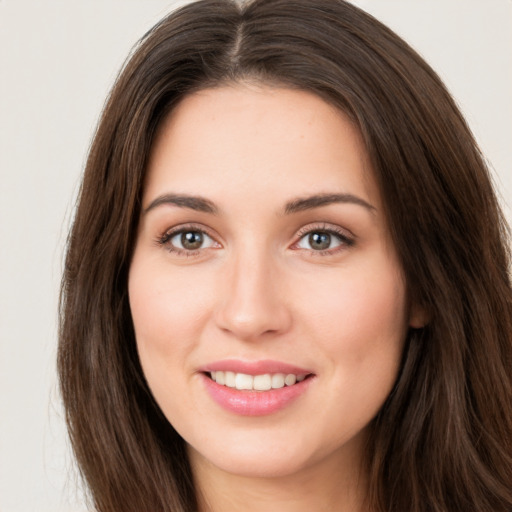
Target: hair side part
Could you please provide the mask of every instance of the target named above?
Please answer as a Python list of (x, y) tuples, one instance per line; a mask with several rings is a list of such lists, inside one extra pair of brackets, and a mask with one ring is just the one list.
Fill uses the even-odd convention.
[(406, 278), (410, 302), (428, 311), (428, 325), (410, 329), (396, 386), (373, 424), (367, 464), (370, 477), (369, 512), (455, 512), (509, 512), (512, 508), (512, 301), (508, 228), (498, 205), (488, 171), (469, 128), (437, 75), (404, 41), (372, 17), (343, 0), (256, 0), (240, 4), (230, 0), (204, 0), (189, 4), (166, 17), (143, 38), (121, 72), (105, 106), (89, 154), (68, 247), (61, 296), (58, 368), (69, 433), (79, 466), (98, 512), (187, 511), (197, 510), (196, 492), (183, 441), (164, 417), (149, 391), (139, 362), (127, 294), (127, 278), (141, 207), (141, 197), (148, 157), (159, 125), (185, 96), (202, 89), (246, 81), (308, 90), (346, 113), (360, 129), (382, 195), (391, 232)]

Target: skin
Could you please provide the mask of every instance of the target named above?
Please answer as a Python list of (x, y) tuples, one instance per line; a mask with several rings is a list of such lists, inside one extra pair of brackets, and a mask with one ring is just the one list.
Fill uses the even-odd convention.
[[(419, 326), (423, 320), (421, 311), (408, 305), (404, 279), (384, 215), (381, 200), (359, 132), (346, 116), (311, 93), (267, 86), (239, 84), (201, 91), (185, 98), (162, 125), (152, 150), (143, 196), (143, 208), (129, 278), (129, 295), (140, 360), (150, 387), (165, 416), (186, 441), (203, 510), (361, 511), (367, 477), (361, 469), (368, 427), (394, 386), (408, 326)], [(200, 367), (226, 358), (253, 362), (268, 358), (307, 368), (315, 375), (300, 398), (273, 414), (256, 417), (237, 415), (220, 407), (206, 392)], [(298, 199), (326, 193), (349, 194), (360, 202), (335, 202), (286, 214), (284, 206)], [(190, 203), (177, 205), (159, 199), (171, 193), (202, 197), (213, 204), (217, 212), (197, 211)], [(208, 233), (197, 250), (175, 250), (181, 240), (180, 230)], [(325, 251), (311, 246), (308, 233), (332, 231), (330, 245)]]

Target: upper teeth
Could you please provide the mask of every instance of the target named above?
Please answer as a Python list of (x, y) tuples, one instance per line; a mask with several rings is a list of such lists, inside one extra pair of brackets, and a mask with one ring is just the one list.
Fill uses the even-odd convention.
[(272, 389), (278, 389), (285, 386), (290, 386), (305, 379), (306, 375), (302, 374), (297, 375), (293, 374), (285, 374), (281, 373), (256, 375), (255, 376), (227, 371), (215, 371), (210, 373), (212, 379), (219, 384), (240, 390), (251, 390), (264, 391)]

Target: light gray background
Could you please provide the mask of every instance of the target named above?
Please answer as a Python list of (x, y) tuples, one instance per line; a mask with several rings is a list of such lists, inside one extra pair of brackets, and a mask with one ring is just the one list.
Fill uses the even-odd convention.
[[(133, 43), (170, 9), (186, 1), (149, 0), (0, 0), (0, 512), (63, 512), (85, 510), (67, 444), (57, 389), (54, 362), (56, 350), (56, 312), (64, 243), (87, 149), (107, 92)], [(413, 45), (440, 74), (459, 103), (491, 165), (510, 220), (512, 199), (511, 151), (512, 132), (512, 0), (360, 0), (356, 3), (389, 25)]]

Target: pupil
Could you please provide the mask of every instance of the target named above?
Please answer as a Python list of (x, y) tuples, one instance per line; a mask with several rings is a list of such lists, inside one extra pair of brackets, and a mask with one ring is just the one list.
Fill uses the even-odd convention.
[(181, 236), (181, 243), (184, 249), (192, 250), (200, 248), (203, 242), (203, 237), (202, 233), (198, 232), (184, 232)]
[(316, 250), (323, 250), (328, 249), (331, 243), (331, 235), (328, 233), (320, 233), (311, 233), (309, 236), (309, 242), (311, 247)]

